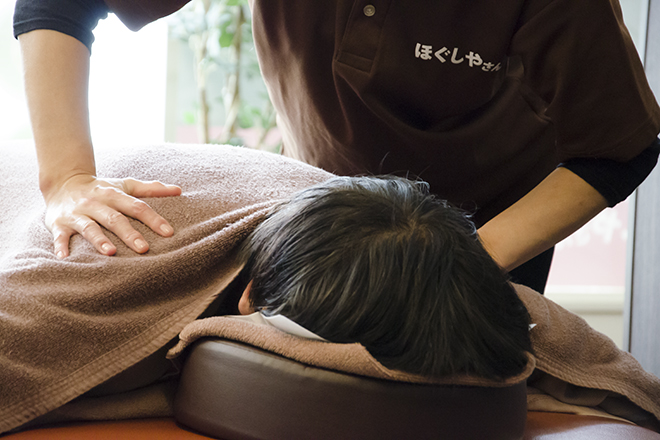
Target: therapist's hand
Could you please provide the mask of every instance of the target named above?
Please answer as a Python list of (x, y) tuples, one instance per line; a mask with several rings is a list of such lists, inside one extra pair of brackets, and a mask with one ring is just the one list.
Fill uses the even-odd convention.
[(127, 216), (137, 219), (163, 237), (171, 236), (174, 231), (168, 222), (138, 197), (154, 197), (177, 196), (181, 194), (181, 189), (173, 185), (166, 185), (157, 181), (147, 182), (129, 178), (121, 179), (101, 179), (87, 175), (77, 175), (70, 178), (58, 188), (44, 195), (47, 207), (45, 221), (54, 238), (54, 252), (59, 259), (69, 256), (69, 242), (72, 235), (80, 234), (102, 254), (110, 256), (115, 254), (117, 249), (104, 233), (102, 226), (116, 235), (133, 251), (140, 253), (148, 251), (149, 245), (141, 234), (130, 225)]
[(23, 56), (24, 78), (39, 167), (39, 186), (46, 202), (46, 224), (53, 234), (55, 254), (60, 258), (69, 256), (69, 243), (72, 235), (80, 234), (104, 255), (113, 255), (118, 250), (105, 234), (101, 226), (115, 234), (135, 252), (144, 253), (150, 248), (143, 236), (131, 226), (126, 216), (137, 219), (162, 236), (172, 236), (173, 228), (138, 197), (176, 196), (181, 193), (180, 188), (158, 182), (143, 182), (132, 179), (97, 179), (89, 122), (88, 105), (88, 89), (90, 53), (87, 47), (74, 37), (47, 29), (39, 29), (18, 36)]

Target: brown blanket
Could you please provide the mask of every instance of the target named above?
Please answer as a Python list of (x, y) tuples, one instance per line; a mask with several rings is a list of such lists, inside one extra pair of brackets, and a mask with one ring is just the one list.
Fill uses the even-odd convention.
[[(36, 172), (30, 144), (21, 147), (0, 145), (3, 160), (0, 175), (0, 202), (5, 211), (0, 220), (0, 407), (0, 433), (23, 424), (75, 398), (158, 350), (185, 328), (183, 342), (172, 353), (180, 352), (184, 345), (205, 333), (237, 339), (248, 338), (247, 342), (314, 365), (389, 379), (419, 382), (423, 379), (384, 369), (359, 346), (317, 343), (307, 350), (305, 341), (292, 345), (280, 343), (292, 338), (275, 330), (248, 331), (229, 333), (221, 329), (228, 318), (195, 319), (240, 270), (234, 254), (236, 247), (275, 202), (308, 185), (327, 179), (330, 174), (282, 157), (237, 148), (213, 146), (169, 146), (132, 151), (99, 153), (100, 174), (107, 176), (131, 176), (142, 179), (158, 179), (183, 186), (183, 197), (147, 200), (176, 228), (175, 237), (164, 239), (133, 222), (152, 244), (148, 255), (135, 255), (115, 239), (119, 251), (115, 257), (102, 257), (77, 235), (71, 243), (72, 257), (60, 262), (52, 254), (51, 236), (43, 225), (43, 205), (36, 187)], [(531, 332), (536, 353), (525, 373), (513, 381), (525, 379), (537, 366), (528, 383), (560, 402), (573, 405), (593, 406), (651, 427), (660, 419), (660, 380), (644, 372), (636, 361), (575, 316), (535, 293), (520, 287), (519, 292), (537, 325)], [(454, 383), (494, 386), (503, 385), (466, 377), (449, 379)]]
[(158, 179), (183, 186), (182, 197), (147, 200), (151, 205), (172, 224), (176, 232), (173, 238), (164, 239), (134, 222), (150, 243), (150, 251), (144, 255), (136, 255), (113, 237), (118, 249), (117, 255), (110, 257), (101, 256), (79, 236), (72, 237), (70, 258), (57, 261), (52, 252), (52, 238), (43, 224), (43, 204), (37, 190), (36, 162), (30, 144), (1, 146), (2, 168), (0, 175), (0, 203), (4, 211), (0, 223), (0, 385), (0, 432), (5, 432), (62, 405), (129, 367), (163, 346), (199, 315), (234, 276), (239, 267), (233, 256), (236, 247), (272, 204), (298, 190), (328, 178), (330, 174), (306, 165), (274, 155), (238, 148), (214, 146), (170, 146), (132, 151), (99, 153), (100, 175), (112, 177), (129, 176), (141, 179)]

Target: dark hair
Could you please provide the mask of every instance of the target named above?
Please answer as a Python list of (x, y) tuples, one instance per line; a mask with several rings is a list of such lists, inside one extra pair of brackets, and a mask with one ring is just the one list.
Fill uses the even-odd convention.
[(429, 194), (427, 183), (392, 177), (336, 177), (298, 193), (289, 201), (278, 206), (248, 239), (245, 249), (248, 253), (246, 269), (252, 282), (250, 304), (265, 314), (282, 314), (329, 341), (343, 343), (359, 342), (386, 367), (412, 373), (440, 377), (460, 372), (498, 380), (522, 373), (527, 363), (526, 351), (531, 351), (528, 313), (503, 272), (481, 245), (474, 225), (465, 214)]

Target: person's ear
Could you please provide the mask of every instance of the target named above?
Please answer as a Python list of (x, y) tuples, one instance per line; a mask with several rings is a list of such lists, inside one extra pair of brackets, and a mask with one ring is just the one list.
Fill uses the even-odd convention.
[(250, 303), (249, 296), (252, 284), (252, 281), (250, 281), (243, 292), (238, 304), (238, 310), (241, 315), (247, 315), (251, 314), (255, 312), (255, 310)]

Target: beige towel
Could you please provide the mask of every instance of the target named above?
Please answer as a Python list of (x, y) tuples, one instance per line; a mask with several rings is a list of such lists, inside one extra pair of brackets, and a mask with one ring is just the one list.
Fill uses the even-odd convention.
[(660, 379), (644, 370), (633, 356), (617, 348), (611, 339), (591, 328), (584, 319), (564, 309), (552, 301), (523, 286), (517, 286), (517, 291), (530, 313), (533, 322), (538, 325), (531, 330), (532, 342), (535, 353), (537, 370), (528, 383), (564, 403), (595, 407), (660, 432)]
[(0, 393), (0, 433), (19, 426), (64, 404), (158, 350), (198, 316), (235, 275), (240, 267), (233, 257), (236, 247), (261, 219), (272, 204), (305, 187), (328, 178), (330, 174), (281, 156), (233, 147), (209, 146), (167, 146), (158, 148), (116, 151), (99, 154), (100, 175), (111, 177), (130, 176), (141, 179), (157, 179), (182, 186), (183, 195), (179, 197), (147, 200), (177, 230), (173, 238), (161, 238), (137, 222), (132, 222), (152, 245), (146, 255), (136, 255), (112, 236), (118, 248), (117, 256), (106, 257), (99, 254), (79, 236), (72, 237), (70, 258), (57, 261), (52, 252), (52, 237), (43, 224), (43, 205), (37, 189), (36, 161), (30, 144), (2, 144), (0, 152), (0, 203), (4, 211), (0, 221)]
[(224, 317), (213, 317), (198, 320), (188, 325), (179, 336), (181, 341), (168, 352), (168, 358), (176, 358), (182, 351), (196, 340), (203, 337), (219, 337), (243, 342), (306, 364), (338, 371), (376, 378), (415, 383), (440, 384), (455, 384), (473, 386), (503, 387), (518, 383), (528, 378), (534, 369), (534, 360), (531, 356), (526, 369), (520, 374), (505, 381), (497, 381), (471, 376), (456, 376), (439, 379), (433, 379), (386, 368), (374, 359), (363, 346), (357, 343), (349, 344), (332, 343), (304, 338), (285, 333), (274, 327), (256, 324), (252, 322)]

